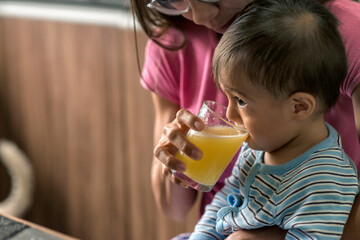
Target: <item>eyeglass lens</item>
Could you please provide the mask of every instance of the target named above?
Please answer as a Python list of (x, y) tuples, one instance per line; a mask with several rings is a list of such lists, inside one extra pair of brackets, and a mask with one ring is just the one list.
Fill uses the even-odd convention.
[(147, 4), (147, 7), (152, 8), (164, 14), (171, 15), (179, 15), (188, 11), (188, 4), (186, 0), (152, 0), (151, 2)]

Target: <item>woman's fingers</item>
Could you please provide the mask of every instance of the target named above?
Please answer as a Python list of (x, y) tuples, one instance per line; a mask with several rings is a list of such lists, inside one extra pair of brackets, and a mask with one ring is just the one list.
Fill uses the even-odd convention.
[[(177, 153), (178, 149), (179, 150), (195, 160), (197, 160), (201, 159), (202, 155), (201, 151), (192, 143), (186, 138), (186, 134), (177, 127), (176, 127), (172, 126), (167, 126), (165, 127), (163, 132), (164, 142), (168, 141), (171, 145), (175, 146), (176, 152), (169, 152), (174, 155)], [(173, 150), (175, 149), (170, 149)]]
[(166, 146), (159, 144), (155, 147), (154, 154), (154, 156), (158, 159), (167, 167), (171, 169), (173, 169), (177, 171), (183, 172), (186, 170), (186, 166), (183, 162), (176, 158), (175, 157), (168, 149), (169, 149), (169, 146), (165, 145)]
[(187, 155), (191, 158), (195, 160), (199, 160), (202, 158), (202, 154), (201, 150), (189, 141), (186, 137), (187, 132), (191, 129), (193, 129), (197, 131), (201, 131), (204, 127), (204, 123), (195, 115), (185, 110), (180, 110), (177, 114), (175, 119), (164, 127), (161, 137), (157, 145), (154, 150), (154, 155), (163, 165), (163, 175), (167, 177), (173, 183), (181, 186), (187, 188), (188, 184), (184, 181), (176, 177), (172, 170), (176, 170), (178, 172), (183, 172), (187, 169), (185, 163), (175, 157), (178, 151), (180, 151)]
[(184, 181), (176, 177), (174, 173), (170, 170), (172, 169), (166, 168), (168, 167), (163, 166), (163, 175), (165, 175), (171, 182), (175, 184), (180, 185), (185, 188), (188, 188), (188, 184)]
[(189, 128), (191, 128), (197, 131), (200, 131), (204, 129), (204, 124), (202, 120), (200, 120), (200, 118), (186, 110), (182, 109), (177, 112), (176, 117), (177, 121), (185, 125)]
[(195, 115), (186, 110), (182, 109), (177, 112), (176, 117), (176, 122), (178, 123), (178, 127), (183, 134), (179, 134), (175, 129), (168, 129), (168, 137), (173, 144), (181, 151), (191, 158), (195, 160), (200, 160), (202, 157), (202, 153), (200, 149), (195, 145), (186, 139), (185, 135), (190, 128), (196, 131), (200, 131), (204, 129), (204, 124), (202, 120)]

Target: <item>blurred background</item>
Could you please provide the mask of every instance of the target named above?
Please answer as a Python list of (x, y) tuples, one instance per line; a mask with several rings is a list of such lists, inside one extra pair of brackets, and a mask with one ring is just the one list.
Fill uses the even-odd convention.
[[(96, 239), (133, 239), (162, 240), (169, 239), (180, 232), (191, 231), (196, 220), (196, 212), (195, 208), (184, 223), (172, 222), (157, 212), (151, 191), (150, 178), (150, 169), (152, 158), (153, 109), (150, 94), (141, 87), (135, 44), (133, 20), (128, 0), (73, 0), (11, 1), (0, 1), (0, 139), (8, 139), (19, 147), (27, 157), (33, 169), (35, 179), (31, 206), (19, 217), (77, 238), (91, 240)], [(13, 183), (8, 170), (0, 163), (0, 201), (6, 199)], [(138, 25), (136, 32), (138, 40), (140, 66), (143, 61), (143, 53), (147, 38)]]

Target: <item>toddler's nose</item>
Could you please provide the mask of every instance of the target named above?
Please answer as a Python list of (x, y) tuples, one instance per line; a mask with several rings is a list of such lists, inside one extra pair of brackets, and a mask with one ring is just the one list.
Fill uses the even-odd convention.
[(231, 121), (235, 123), (235, 124), (239, 126), (243, 126), (243, 121), (240, 114), (239, 113), (233, 103), (229, 103), (226, 113), (226, 117)]

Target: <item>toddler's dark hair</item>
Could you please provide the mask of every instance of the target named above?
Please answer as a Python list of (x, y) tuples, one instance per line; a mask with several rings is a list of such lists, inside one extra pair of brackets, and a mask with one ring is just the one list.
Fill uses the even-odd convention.
[(220, 71), (225, 71), (228, 78), (235, 84), (242, 72), (255, 86), (263, 87), (275, 96), (282, 97), (287, 97), (296, 92), (305, 92), (317, 97), (322, 101), (324, 110), (333, 106), (337, 101), (341, 84), (346, 76), (347, 68), (346, 55), (342, 40), (337, 28), (338, 24), (336, 18), (321, 4), (312, 0), (263, 0), (255, 2), (255, 7), (237, 19), (229, 28), (223, 36), (214, 53), (213, 64), (214, 77), (218, 85)]

